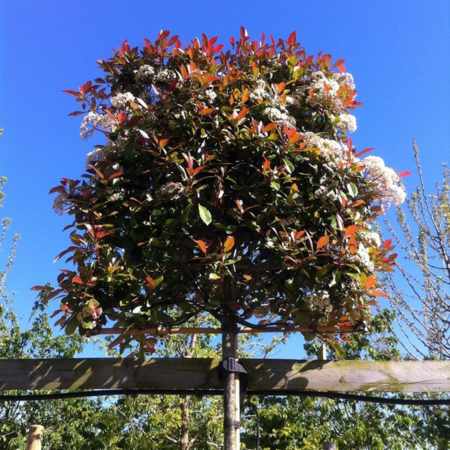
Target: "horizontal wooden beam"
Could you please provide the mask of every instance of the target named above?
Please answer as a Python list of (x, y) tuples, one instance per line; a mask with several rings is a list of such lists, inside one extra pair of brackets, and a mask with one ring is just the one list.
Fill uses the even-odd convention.
[[(367, 327), (361, 323), (353, 325), (338, 325), (331, 326), (318, 325), (314, 327), (309, 325), (297, 326), (281, 325), (257, 328), (243, 327), (237, 329), (235, 333), (242, 334), (275, 333), (297, 333), (295, 332), (319, 334), (320, 333), (330, 333), (334, 334), (345, 333), (352, 333), (360, 331), (367, 331)], [(185, 335), (200, 334), (222, 334), (222, 328), (204, 327), (189, 327), (159, 328), (152, 327), (148, 328), (134, 328), (126, 329), (125, 328), (102, 328), (92, 334), (111, 335), (116, 335), (120, 334), (129, 335), (145, 335), (162, 336), (170, 334), (181, 334)]]
[[(193, 389), (222, 389), (222, 383), (218, 377), (219, 359), (151, 359), (141, 360), (131, 359), (94, 358), (90, 359), (58, 359), (34, 360), (0, 359), (0, 391), (19, 390), (136, 389), (169, 389), (178, 390)], [(365, 361), (306, 361), (263, 359), (240, 360), (249, 376), (249, 390), (262, 391), (273, 394), (285, 390), (293, 391), (298, 390), (350, 392), (348, 391), (395, 392), (450, 392), (450, 361), (440, 361), (371, 362)]]

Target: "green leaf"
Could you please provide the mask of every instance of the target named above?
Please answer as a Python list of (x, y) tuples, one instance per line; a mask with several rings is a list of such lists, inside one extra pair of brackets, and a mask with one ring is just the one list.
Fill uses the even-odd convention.
[(344, 350), (339, 343), (330, 341), (330, 344), (333, 348), (335, 352), (338, 359), (345, 359), (345, 352)]
[(182, 215), (181, 220), (184, 224), (185, 223), (189, 216), (190, 211), (192, 206), (192, 204), (188, 204), (184, 210)]
[(294, 172), (294, 166), (291, 161), (290, 161), (287, 159), (283, 159), (284, 163), (285, 163), (285, 167), (288, 173), (291, 174)]
[(353, 198), (355, 198), (356, 197), (358, 193), (358, 189), (357, 188), (353, 182), (351, 182), (347, 184), (347, 187), (348, 191)]
[(203, 222), (207, 225), (208, 225), (211, 223), (212, 219), (210, 211), (205, 207), (199, 204), (198, 207), (200, 216)]
[(271, 185), (275, 190), (279, 190), (280, 189), (280, 185), (277, 183), (273, 181), (272, 180)]
[(75, 314), (73, 314), (66, 323), (65, 326), (65, 334), (68, 335), (72, 335), (75, 331), (77, 329), (78, 325), (77, 315)]

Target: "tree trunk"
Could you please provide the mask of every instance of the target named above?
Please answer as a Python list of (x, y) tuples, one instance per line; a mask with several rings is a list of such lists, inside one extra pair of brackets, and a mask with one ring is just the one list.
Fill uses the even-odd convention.
[[(190, 418), (189, 414), (190, 402), (190, 395), (185, 395), (187, 396), (183, 396), (183, 402), (181, 406), (182, 412), (182, 420), (180, 434), (180, 450), (190, 450), (191, 446), (189, 439), (189, 432)], [(189, 349), (182, 356), (182, 358), (192, 358), (193, 352), (197, 343), (197, 335), (193, 334), (190, 340)]]
[[(237, 401), (236, 384), (237, 373), (229, 372), (224, 371), (224, 450), (239, 450), (238, 443), (239, 442), (240, 430), (236, 425), (236, 421), (239, 421), (239, 401)], [(224, 331), (222, 335), (222, 353), (223, 361), (229, 358), (235, 358), (235, 344), (234, 333), (230, 331)]]
[(190, 424), (189, 410), (190, 396), (186, 395), (187, 396), (183, 396), (182, 411), (181, 433), (180, 440), (180, 450), (190, 450), (189, 433), (189, 422)]
[(37, 425), (31, 425), (29, 428), (27, 443), (27, 450), (41, 450), (42, 439), (44, 428), (43, 426)]

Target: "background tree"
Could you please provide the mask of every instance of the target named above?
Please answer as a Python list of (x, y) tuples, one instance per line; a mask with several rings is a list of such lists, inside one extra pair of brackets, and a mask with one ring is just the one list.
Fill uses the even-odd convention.
[(398, 207), (396, 211), (398, 227), (394, 227), (390, 222), (386, 222), (389, 233), (393, 235), (404, 256), (403, 262), (398, 261), (397, 266), (402, 278), (388, 273), (383, 280), (390, 295), (391, 308), (396, 317), (396, 327), (390, 331), (397, 334), (403, 353), (410, 359), (427, 359), (431, 358), (446, 359), (450, 358), (450, 297), (448, 289), (450, 284), (450, 172), (445, 163), (442, 183), (436, 183), (434, 192), (430, 194), (426, 188), (421, 165), (419, 159), (419, 150), (415, 140), (413, 145), (420, 183), (406, 202), (406, 209)]

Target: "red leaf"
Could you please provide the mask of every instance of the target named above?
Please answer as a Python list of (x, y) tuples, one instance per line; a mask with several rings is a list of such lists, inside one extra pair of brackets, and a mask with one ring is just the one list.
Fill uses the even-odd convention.
[(321, 249), (329, 243), (330, 237), (328, 236), (324, 236), (320, 238), (317, 244), (317, 250)]
[(376, 149), (374, 148), (369, 148), (364, 150), (363, 150), (355, 155), (357, 157), (359, 157), (365, 154), (374, 150)]
[(386, 239), (388, 240), (384, 241), (383, 245), (383, 249), (384, 249), (388, 248), (391, 244), (392, 243), (392, 239)]
[(289, 145), (291, 145), (301, 140), (302, 139), (300, 135), (298, 134), (294, 135), (289, 141)]
[(287, 41), (290, 45), (294, 45), (296, 41), (296, 31), (293, 31), (289, 36)]
[(205, 242), (201, 241), (203, 240), (198, 240), (197, 243), (198, 245), (205, 254), (205, 255), (207, 254), (207, 250)]
[(371, 288), (375, 286), (375, 278), (371, 276), (366, 279), (366, 282), (365, 287), (367, 288)]
[(400, 178), (411, 175), (412, 173), (408, 171), (405, 171), (403, 172), (398, 175)]
[(154, 289), (156, 286), (156, 284), (154, 280), (149, 276), (147, 276), (146, 279), (147, 284), (150, 289)]
[(51, 318), (53, 318), (57, 315), (63, 311), (60, 309), (56, 310), (54, 312), (50, 317)]
[(268, 170), (270, 168), (271, 162), (266, 158), (264, 158), (263, 169), (264, 170)]
[(352, 150), (353, 148), (353, 143), (351, 138), (348, 138), (348, 146), (349, 150)]
[(199, 111), (200, 116), (201, 115), (205, 115), (210, 114), (215, 111), (214, 108), (205, 108)]
[(273, 123), (269, 124), (263, 128), (262, 132), (265, 133), (272, 130), (277, 127), (277, 123)]
[(234, 237), (228, 236), (225, 242), (224, 247), (224, 251), (225, 253), (230, 251), (233, 247), (235, 243), (235, 241)]
[(243, 118), (248, 114), (249, 110), (248, 108), (243, 108), (245, 109), (242, 109), (239, 113), (237, 117), (237, 120), (241, 120)]
[(80, 96), (79, 92), (78, 92), (71, 90), (64, 90), (61, 92), (66, 93), (70, 95), (74, 95), (72, 96), (78, 97)]
[(342, 73), (344, 72), (346, 68), (345, 67), (344, 65), (339, 65), (339, 72)]
[(340, 59), (331, 67), (334, 68), (335, 68), (339, 66), (345, 62), (345, 59)]
[(374, 297), (390, 298), (389, 297), (388, 295), (383, 293), (379, 291), (372, 290), (367, 292), (368, 295)]
[(360, 227), (355, 225), (351, 225), (353, 226), (349, 226), (346, 230), (344, 237), (353, 236), (356, 232), (360, 230)]
[(46, 286), (36, 285), (31, 288), (32, 291), (41, 291), (47, 289), (47, 287)]
[(109, 180), (111, 180), (115, 178), (119, 177), (124, 174), (122, 173), (124, 172), (118, 172), (116, 173), (115, 173), (109, 176), (108, 179)]
[(73, 279), (72, 281), (75, 282), (73, 283), (83, 284), (83, 280), (79, 277), (81, 276), (76, 275)]

